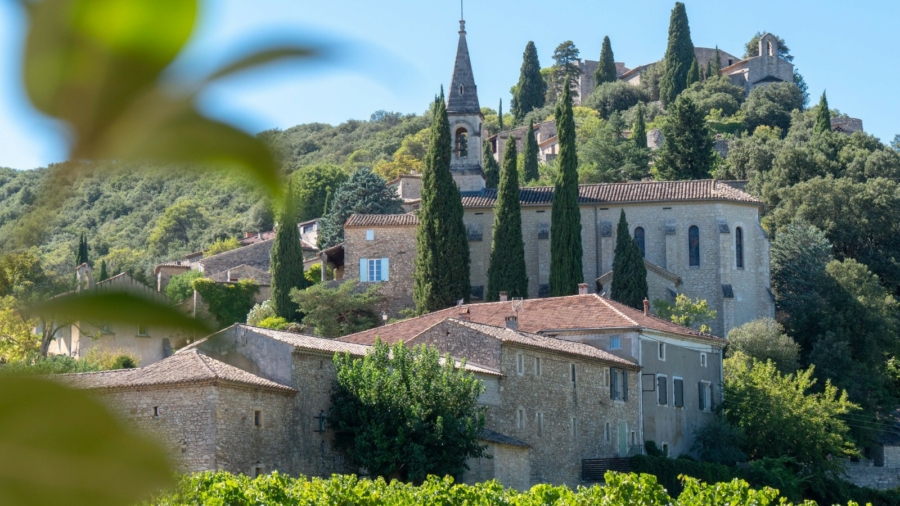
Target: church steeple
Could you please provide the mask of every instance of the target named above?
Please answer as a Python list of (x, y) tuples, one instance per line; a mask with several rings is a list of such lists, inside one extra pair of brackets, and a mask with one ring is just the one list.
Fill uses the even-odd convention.
[(447, 109), (449, 114), (480, 114), (480, 108), (466, 40), (465, 20), (460, 19), (459, 38), (455, 64), (448, 97)]

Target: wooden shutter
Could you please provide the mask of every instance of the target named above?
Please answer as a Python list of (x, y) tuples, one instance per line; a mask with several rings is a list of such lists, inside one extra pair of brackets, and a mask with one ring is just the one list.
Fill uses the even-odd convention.
[(623, 389), (623, 401), (627, 401), (628, 399), (628, 384), (627, 377), (628, 373), (626, 369), (622, 369)]
[(368, 259), (364, 258), (360, 258), (360, 282), (368, 282)]
[(673, 398), (674, 406), (679, 407), (684, 407), (683, 394), (683, 379), (673, 379), (673, 386), (674, 392), (673, 391), (674, 400)]
[(389, 262), (388, 258), (381, 258), (381, 275), (382, 281), (388, 281), (389, 277)]
[(618, 378), (617, 369), (611, 367), (610, 372), (610, 398), (616, 401), (617, 397), (617, 384)]
[(698, 383), (699, 387), (699, 390), (698, 388), (699, 396), (699, 409), (701, 410), (705, 410), (706, 408), (704, 394), (705, 396), (705, 386), (702, 381)]
[(667, 378), (663, 376), (657, 376), (658, 404), (663, 405), (667, 405)]

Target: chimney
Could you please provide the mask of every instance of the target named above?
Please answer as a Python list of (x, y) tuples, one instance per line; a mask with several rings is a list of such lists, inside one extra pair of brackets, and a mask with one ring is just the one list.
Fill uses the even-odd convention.
[(644, 315), (649, 315), (649, 309), (650, 305), (649, 301), (645, 296), (645, 299), (643, 301), (643, 308)]
[(518, 326), (517, 315), (513, 314), (505, 317), (505, 321), (506, 327), (513, 330), (517, 330)]
[(246, 231), (245, 234), (245, 238), (250, 238), (254, 236), (255, 235), (254, 233), (250, 231)]
[(585, 283), (580, 283), (578, 286), (578, 294), (580, 295), (584, 295), (588, 294), (588, 285)]
[(500, 291), (502, 292), (499, 292), (499, 301), (502, 302), (506, 302), (508, 299), (508, 292), (504, 291)]
[(459, 312), (458, 315), (458, 319), (462, 321), (470, 321), (470, 316), (469, 309), (466, 307), (461, 307)]

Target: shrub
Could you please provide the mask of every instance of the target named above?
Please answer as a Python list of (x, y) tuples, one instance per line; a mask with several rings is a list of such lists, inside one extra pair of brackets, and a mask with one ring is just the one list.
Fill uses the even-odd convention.
[(165, 289), (165, 293), (173, 302), (178, 303), (188, 299), (193, 295), (193, 289), (192, 285), (193, 281), (203, 277), (202, 273), (194, 270), (190, 270), (182, 274), (176, 275), (171, 277)]
[(261, 326), (259, 323), (268, 318), (277, 316), (270, 300), (267, 300), (254, 305), (248, 313), (246, 321), (248, 325), (257, 326)]
[(614, 112), (622, 112), (627, 110), (641, 102), (648, 102), (648, 96), (643, 90), (624, 81), (615, 81), (599, 85), (585, 102), (585, 106), (597, 110), (602, 118), (606, 119)]
[(232, 237), (222, 239), (218, 239), (212, 244), (208, 248), (204, 253), (204, 257), (208, 257), (229, 251), (239, 248), (241, 245), (239, 241)]
[(286, 319), (276, 316), (270, 316), (260, 321), (257, 326), (270, 329), (277, 330), (286, 330), (290, 324)]
[(208, 305), (209, 311), (215, 318), (219, 325), (224, 328), (237, 322), (242, 322), (254, 304), (254, 298), (261, 288), (251, 280), (242, 280), (235, 283), (219, 283), (207, 278), (193, 280), (192, 286)]

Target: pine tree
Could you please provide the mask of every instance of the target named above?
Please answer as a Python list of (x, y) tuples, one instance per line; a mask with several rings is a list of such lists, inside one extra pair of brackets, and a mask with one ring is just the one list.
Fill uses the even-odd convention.
[(677, 1), (671, 13), (667, 48), (664, 59), (665, 70), (660, 82), (660, 98), (664, 106), (668, 107), (686, 87), (690, 67), (695, 58), (694, 46), (691, 40), (690, 30), (684, 4)]
[(648, 297), (647, 270), (638, 245), (629, 232), (629, 228), (623, 208), (620, 214), (620, 218), (617, 228), (616, 244), (614, 254), (612, 271), (613, 275), (610, 296), (613, 300), (638, 309), (643, 309), (643, 300)]
[(568, 40), (563, 42), (556, 47), (553, 57), (554, 63), (548, 85), (547, 100), (558, 100), (562, 93), (562, 88), (570, 88), (570, 93), (577, 93), (571, 89), (578, 78), (582, 73), (579, 63), (579, 58), (580, 52), (572, 41)]
[(340, 184), (330, 199), (329, 212), (319, 220), (318, 248), (323, 249), (342, 243), (344, 239), (344, 232), (343, 225), (352, 214), (371, 214), (378, 215), (403, 213), (402, 202), (397, 193), (396, 189), (387, 185), (384, 179), (367, 168), (360, 168), (353, 173), (348, 180)]
[(659, 151), (655, 167), (659, 179), (670, 180), (705, 179), (710, 177), (714, 162), (713, 139), (707, 125), (703, 111), (686, 95), (677, 99), (669, 109), (670, 114), (666, 119), (661, 129), (665, 141)]
[(602, 47), (597, 69), (594, 74), (595, 87), (599, 87), (602, 83), (612, 82), (616, 81), (617, 77), (616, 67), (609, 37), (605, 36), (603, 40)]
[(109, 278), (106, 261), (105, 260), (101, 260), (98, 282), (103, 281)]
[(497, 198), (493, 228), (490, 262), (488, 272), (487, 301), (498, 301), (500, 291), (507, 291), (510, 297), (527, 297), (528, 281), (525, 264), (524, 247), (522, 232), (517, 158), (516, 139), (511, 135), (507, 141)]
[(458, 300), (468, 300), (470, 293), (470, 259), (466, 229), (463, 220), (463, 211), (460, 192), (450, 173), (451, 143), (448, 118), (442, 90), (435, 103), (430, 142), (426, 156), (422, 180), (421, 203), (416, 240), (417, 244), (414, 279), (414, 298), (417, 312), (421, 314), (446, 308), (456, 304)]
[(639, 102), (636, 114), (636, 119), (632, 129), (632, 138), (635, 144), (638, 148), (645, 149), (648, 147), (647, 142), (647, 134), (644, 113), (643, 104)]
[[(532, 119), (526, 134), (524, 145), (524, 163), (523, 174), (524, 182), (527, 183), (539, 179), (538, 146), (535, 136), (534, 129), (534, 123)], [(510, 145), (508, 140), (506, 146)], [(507, 157), (504, 154), (504, 160)], [(505, 169), (505, 160), (504, 162), (504, 171)]]
[(559, 148), (558, 162), (559, 170), (553, 195), (551, 223), (551, 265), (549, 283), (551, 296), (560, 296), (576, 294), (578, 285), (583, 279), (582, 259), (581, 216), (578, 200), (578, 183), (575, 123), (573, 114), (571, 95), (568, 87), (564, 87), (555, 110)]
[(295, 288), (302, 289), (307, 287), (308, 283), (304, 275), (303, 258), (298, 227), (296, 202), (294, 197), (293, 186), (289, 183), (271, 252), (271, 302), (277, 316), (284, 318), (289, 321), (299, 321), (302, 317), (297, 311), (298, 306), (290, 296), (290, 291)]
[(698, 63), (696, 58), (694, 58), (689, 69), (686, 80), (686, 88), (691, 86), (693, 84), (700, 81), (700, 75)]
[(485, 180), (485, 188), (497, 188), (500, 180), (500, 169), (499, 165), (495, 159), (489, 143), (487, 140), (484, 144), (483, 153)]
[(523, 62), (521, 67), (519, 80), (515, 89), (512, 112), (517, 123), (523, 120), (525, 116), (534, 109), (544, 107), (547, 85), (540, 71), (541, 69), (534, 41), (528, 41), (523, 56)]
[(498, 113), (499, 132), (502, 132), (504, 130), (503, 119), (503, 114), (502, 97), (499, 102)]
[(825, 91), (824, 90), (816, 111), (816, 120), (814, 128), (814, 134), (819, 134), (833, 131), (831, 130), (831, 115)]

